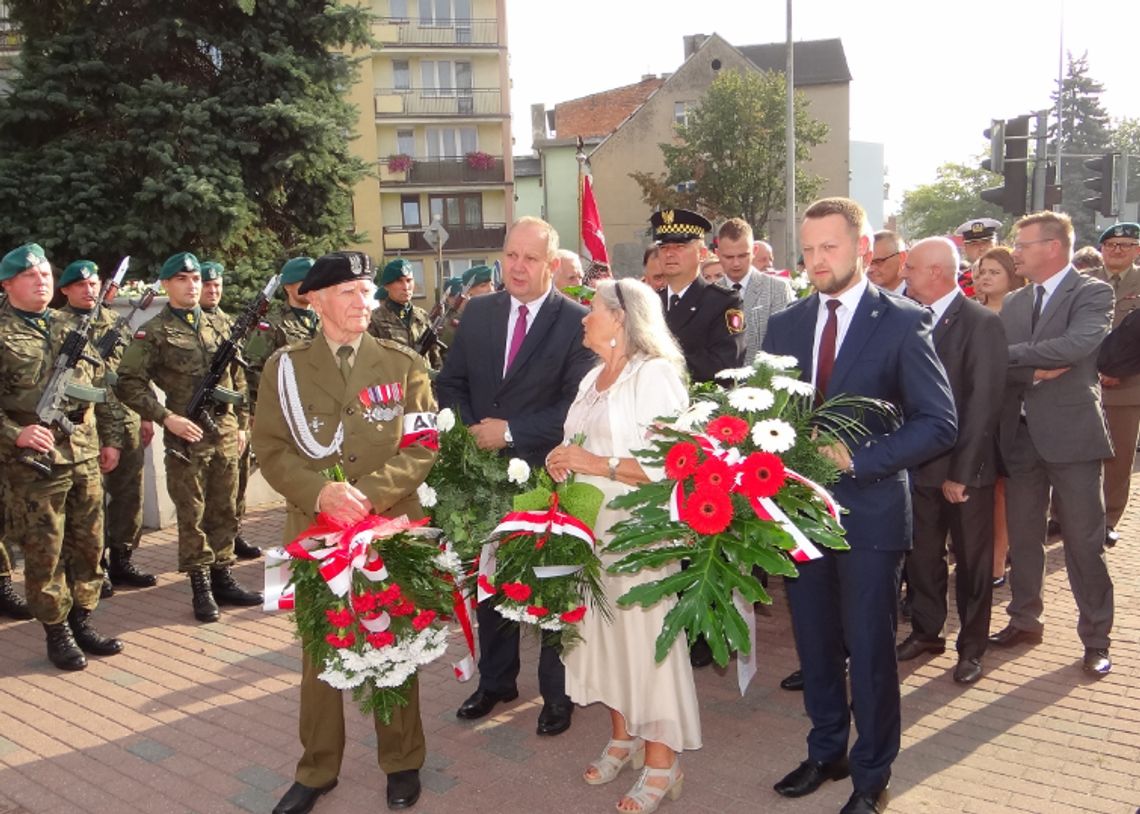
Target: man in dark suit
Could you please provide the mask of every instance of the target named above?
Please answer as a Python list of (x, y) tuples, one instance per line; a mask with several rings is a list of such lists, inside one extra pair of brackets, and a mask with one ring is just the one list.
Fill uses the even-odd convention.
[[(583, 376), (595, 362), (594, 355), (582, 345), (582, 323), (587, 309), (552, 290), (553, 274), (558, 264), (558, 236), (553, 227), (538, 218), (525, 217), (512, 224), (505, 240), (503, 273), (506, 290), (469, 301), (436, 384), (440, 405), (456, 409), (483, 449), (505, 450), (535, 466), (541, 466), (550, 450), (562, 441), (565, 417)], [(519, 667), (519, 627), (507, 621), (484, 602), (478, 606), (480, 653), (478, 689), (459, 708), (457, 716), (471, 720), (486, 716), (497, 703), (516, 699)], [(564, 670), (557, 648), (544, 643), (540, 652), (539, 683), (544, 702), (538, 723), (538, 735), (555, 735), (568, 729), (573, 708), (564, 686)]]
[(1099, 346), (1109, 329), (1114, 304), (1111, 285), (1076, 271), (1071, 265), (1073, 227), (1067, 215), (1045, 211), (1022, 218), (1017, 224), (1014, 258), (1018, 271), (1032, 283), (1007, 295), (1000, 315), (1009, 343), (1007, 384), (999, 430), (999, 449), (1008, 474), (1006, 501), (1010, 541), (1012, 598), (1007, 610), (1011, 622), (989, 640), (998, 647), (1041, 642), (1047, 508), (1051, 488), (1060, 510), (1066, 569), (1079, 612), (1077, 632), (1085, 648), (1083, 670), (1098, 678), (1111, 672), (1109, 651), (1114, 609), (1113, 587), (1104, 557), (1105, 527), (1102, 460), (1113, 456), (1102, 408), (1096, 361)]
[(680, 209), (667, 209), (652, 213), (651, 223), (667, 285), (660, 292), (668, 327), (680, 345), (692, 380), (696, 382), (713, 381), (717, 372), (743, 365), (745, 350), (745, 318), (739, 293), (707, 283), (698, 272), (701, 260), (707, 252), (703, 241), (712, 224), (698, 213)]
[[(911, 545), (911, 516), (907, 471), (952, 447), (956, 430), (953, 400), (947, 378), (932, 346), (930, 313), (910, 301), (884, 294), (866, 280), (865, 271), (872, 255), (871, 234), (863, 208), (847, 198), (818, 200), (806, 210), (801, 228), (801, 245), (809, 277), (818, 292), (772, 316), (763, 347), (766, 352), (794, 356), (804, 379), (810, 377), (824, 399), (846, 393), (893, 402), (901, 415), (863, 414), (867, 435), (844, 438), (822, 449), (843, 473), (832, 492), (848, 512), (842, 519), (851, 551), (824, 551), (823, 557), (799, 566), (799, 578), (787, 581), (795, 640), (803, 671), (805, 708), (811, 720), (807, 760), (775, 785), (775, 791), (790, 798), (812, 793), (826, 780), (853, 777), (854, 791), (841, 814), (865, 814), (884, 810), (892, 765), (901, 744), (900, 697), (895, 649), (898, 580), (904, 553)], [(848, 757), (847, 747), (852, 710), (859, 736)], [(848, 699), (844, 657), (849, 655), (852, 694)]]
[(902, 274), (909, 295), (934, 313), (933, 345), (949, 377), (958, 421), (958, 437), (953, 449), (912, 470), (914, 528), (913, 547), (906, 560), (910, 587), (912, 632), (896, 649), (899, 661), (911, 660), (924, 653), (943, 653), (945, 646), (943, 631), (948, 611), (948, 574), (946, 538), (949, 531), (956, 564), (956, 603), (961, 625), (957, 640), (958, 662), (952, 677), (961, 684), (975, 683), (982, 674), (981, 660), (988, 642), (993, 585), (992, 572), (996, 462), (995, 437), (1004, 388), (1007, 359), (1005, 334), (997, 314), (964, 296), (957, 284), (958, 252), (952, 242), (944, 238), (931, 238), (915, 244), (904, 263)]

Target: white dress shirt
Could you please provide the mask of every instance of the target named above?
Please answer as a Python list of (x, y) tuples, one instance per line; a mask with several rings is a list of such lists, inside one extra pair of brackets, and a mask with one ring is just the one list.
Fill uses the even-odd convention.
[(826, 305), (828, 301), (838, 299), (841, 304), (836, 313), (837, 321), (837, 331), (835, 353), (837, 358), (842, 344), (856, 309), (867, 288), (868, 282), (864, 277), (860, 282), (837, 297), (821, 294), (815, 329), (812, 360), (813, 370), (812, 384), (816, 384), (816, 376), (818, 369), (819, 348), (823, 331), (828, 317), (828, 309)]
[[(511, 295), (506, 340), (503, 352), (503, 375), (506, 375), (511, 344), (519, 314), (519, 307), (524, 304)], [(552, 287), (551, 286), (538, 298), (526, 304), (527, 308), (526, 333), (530, 330), (539, 311), (551, 292)]]

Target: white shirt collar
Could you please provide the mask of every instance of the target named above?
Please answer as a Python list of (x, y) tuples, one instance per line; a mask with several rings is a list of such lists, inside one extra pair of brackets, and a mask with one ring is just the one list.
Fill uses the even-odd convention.
[(934, 323), (937, 324), (942, 318), (946, 311), (958, 296), (962, 295), (960, 289), (956, 286), (942, 297), (937, 300), (929, 306), (934, 315)]
[(820, 294), (821, 303), (825, 305), (829, 300), (838, 299), (843, 307), (847, 308), (850, 312), (854, 312), (867, 289), (868, 281), (864, 276), (858, 283), (838, 296)]
[[(533, 318), (539, 311), (551, 292), (553, 286), (549, 286), (542, 295), (528, 303), (525, 303), (527, 307), (528, 315)], [(523, 303), (512, 295), (510, 298), (512, 316), (516, 316), (519, 308)]]

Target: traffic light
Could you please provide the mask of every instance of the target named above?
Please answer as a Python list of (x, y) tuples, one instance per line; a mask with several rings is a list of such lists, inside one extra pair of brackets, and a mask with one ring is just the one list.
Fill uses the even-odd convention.
[(1062, 186), (1056, 183), (1056, 166), (1051, 161), (1046, 169), (1044, 199), (1044, 209), (1051, 210), (1062, 203)]
[(1085, 179), (1084, 186), (1097, 194), (1093, 197), (1082, 200), (1083, 206), (1092, 209), (1107, 218), (1115, 217), (1119, 212), (1119, 203), (1117, 195), (1116, 178), (1120, 153), (1106, 153), (1095, 158), (1086, 160), (1083, 163), (1086, 169), (1098, 174)]
[(997, 120), (983, 133), (991, 141), (991, 158), (982, 162), (982, 169), (1003, 174), (1003, 186), (981, 191), (981, 198), (1000, 207), (1006, 212), (1018, 217), (1026, 213), (1028, 186), (1027, 164), (1029, 132), (1029, 115), (1024, 115), (1002, 122)]

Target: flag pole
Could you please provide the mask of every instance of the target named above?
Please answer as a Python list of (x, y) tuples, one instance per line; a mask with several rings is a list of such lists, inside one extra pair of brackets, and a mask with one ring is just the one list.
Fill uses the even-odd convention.
[(583, 249), (582, 232), (582, 214), (584, 183), (584, 168), (585, 158), (583, 137), (578, 136), (577, 141), (577, 148), (575, 156), (578, 168), (577, 185), (577, 221), (578, 247), (577, 252), (580, 257)]

